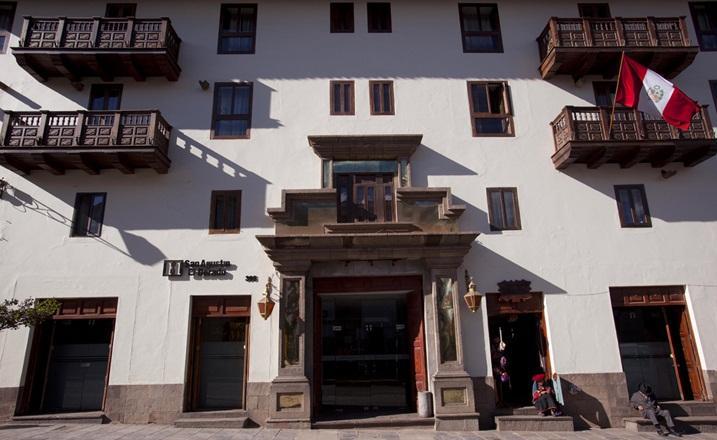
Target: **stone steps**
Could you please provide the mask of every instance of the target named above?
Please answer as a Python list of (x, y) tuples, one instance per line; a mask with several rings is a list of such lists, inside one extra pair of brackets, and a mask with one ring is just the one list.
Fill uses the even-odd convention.
[(574, 431), (573, 417), (568, 416), (538, 416), (533, 410), (533, 415), (519, 415), (495, 416), (496, 431), (511, 431), (515, 432), (536, 431), (569, 432)]
[(182, 413), (180, 417), (174, 422), (175, 427), (182, 428), (243, 428), (247, 427), (249, 420), (247, 411), (243, 410), (227, 410), (225, 411), (212, 411), (190, 412)]
[[(685, 433), (717, 433), (717, 416), (681, 416), (674, 418), (677, 429)], [(635, 432), (654, 432), (655, 429), (650, 421), (641, 417), (632, 417), (623, 419), (625, 424), (625, 429)]]
[(433, 429), (435, 422), (434, 418), (424, 418), (420, 417), (416, 414), (401, 414), (399, 415), (384, 415), (372, 417), (360, 418), (359, 417), (333, 420), (319, 420), (312, 422), (311, 429)]
[(43, 425), (66, 424), (97, 424), (108, 423), (109, 421), (104, 412), (100, 411), (94, 411), (90, 412), (66, 413), (17, 416), (12, 417), (13, 425)]
[(660, 402), (661, 407), (670, 411), (673, 417), (688, 416), (717, 416), (717, 403), (706, 401), (666, 401), (664, 402)]

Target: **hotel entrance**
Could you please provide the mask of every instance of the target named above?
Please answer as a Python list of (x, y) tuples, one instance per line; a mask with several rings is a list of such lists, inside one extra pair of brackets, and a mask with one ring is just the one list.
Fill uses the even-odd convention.
[(337, 418), (394, 413), (415, 412), (417, 391), (425, 390), (425, 346), (423, 333), (420, 278), (410, 277), (364, 279), (358, 278), (314, 279), (316, 295), (314, 303), (318, 318), (316, 322), (314, 367), (315, 373), (315, 403), (322, 417)]

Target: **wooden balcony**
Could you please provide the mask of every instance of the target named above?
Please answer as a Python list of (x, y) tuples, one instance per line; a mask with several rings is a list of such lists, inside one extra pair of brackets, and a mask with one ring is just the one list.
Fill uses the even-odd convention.
[(18, 112), (6, 111), (0, 138), (0, 165), (22, 174), (28, 174), (35, 170), (45, 170), (57, 175), (64, 174), (67, 169), (79, 169), (91, 174), (97, 174), (104, 169), (116, 169), (126, 174), (132, 174), (138, 168), (151, 168), (161, 174), (167, 173), (170, 163), (167, 153), (172, 128), (162, 117), (158, 110), (145, 111), (124, 111)]
[(609, 126), (611, 109), (598, 107), (565, 107), (551, 125), (553, 130), (556, 152), (551, 156), (556, 169), (564, 169), (574, 163), (586, 164), (590, 168), (597, 168), (606, 163), (617, 163), (623, 168), (628, 168), (640, 163), (649, 163), (654, 167), (658, 168), (674, 162), (681, 162), (687, 167), (693, 166), (717, 154), (717, 143), (706, 107), (696, 114), (688, 131), (682, 131), (668, 124), (663, 120), (633, 109), (616, 109), (613, 125)]
[(598, 74), (608, 78), (617, 74), (622, 51), (642, 64), (668, 78), (675, 77), (692, 63), (699, 49), (690, 42), (684, 17), (608, 18), (558, 18), (552, 17), (538, 39), (541, 63), (539, 69), (543, 80), (561, 74), (572, 75), (575, 80), (589, 74)]
[(52, 77), (66, 77), (73, 82), (78, 82), (84, 77), (100, 77), (105, 81), (112, 81), (114, 77), (132, 77), (139, 81), (149, 77), (163, 76), (172, 82), (177, 80), (181, 70), (178, 64), (179, 49), (181, 41), (172, 27), (169, 18), (146, 19), (126, 18), (47, 18), (25, 17), (19, 45), (11, 49), (19, 65), (42, 82)]

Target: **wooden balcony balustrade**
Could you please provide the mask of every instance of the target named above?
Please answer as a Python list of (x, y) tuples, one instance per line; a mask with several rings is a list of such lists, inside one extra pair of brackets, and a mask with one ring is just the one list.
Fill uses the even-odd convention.
[(172, 128), (162, 117), (158, 110), (143, 111), (122, 111), (20, 112), (6, 111), (0, 136), (0, 165), (23, 174), (28, 174), (33, 170), (43, 169), (59, 176), (69, 169), (81, 169), (90, 174), (97, 174), (103, 169), (116, 169), (126, 174), (132, 174), (137, 168), (151, 168), (161, 174), (167, 173), (169, 167), (168, 148)]
[(551, 156), (556, 169), (564, 169), (574, 163), (586, 164), (590, 168), (596, 168), (606, 163), (617, 163), (623, 168), (628, 168), (640, 163), (650, 163), (654, 167), (662, 167), (673, 162), (680, 162), (689, 168), (717, 154), (717, 143), (706, 107), (696, 114), (688, 131), (682, 131), (666, 123), (663, 119), (649, 115), (637, 110), (620, 108), (616, 109), (613, 124), (610, 129), (610, 119), (611, 109), (602, 107), (569, 107), (564, 108), (558, 116), (551, 124), (553, 130), (555, 145), (555, 153)]
[(169, 18), (145, 19), (129, 18), (69, 18), (63, 17), (49, 18), (25, 17), (18, 47), (11, 48), (18, 64), (40, 81), (53, 77), (66, 77), (76, 83), (83, 77), (99, 76), (106, 81), (112, 81), (114, 77), (130, 76), (141, 82), (147, 77), (165, 76), (169, 81), (176, 81), (181, 71), (178, 60), (181, 41), (174, 30)]
[(538, 39), (539, 50), (541, 63), (539, 69), (542, 78), (547, 79), (560, 74), (572, 75), (575, 80), (589, 74), (597, 74), (609, 77), (616, 75), (619, 69), (620, 58), (623, 51), (642, 64), (668, 78), (675, 77), (692, 63), (699, 49), (690, 42), (684, 17), (605, 18), (560, 18), (552, 17)]

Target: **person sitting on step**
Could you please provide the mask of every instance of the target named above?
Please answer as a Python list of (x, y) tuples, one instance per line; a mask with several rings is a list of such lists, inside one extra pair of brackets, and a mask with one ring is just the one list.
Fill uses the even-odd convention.
[(533, 376), (533, 387), (532, 400), (534, 405), (538, 410), (538, 415), (543, 416), (549, 415), (556, 416), (562, 415), (556, 402), (550, 379), (546, 380), (546, 376), (544, 372)]
[[(660, 407), (650, 386), (644, 383), (640, 383), (636, 392), (632, 396), (630, 400), (632, 407), (639, 411), (642, 417), (650, 420), (655, 427), (658, 434), (664, 436), (671, 434), (681, 437), (682, 433), (675, 430), (675, 425), (669, 411)], [(663, 430), (657, 416), (664, 418), (667, 426), (667, 431)]]

